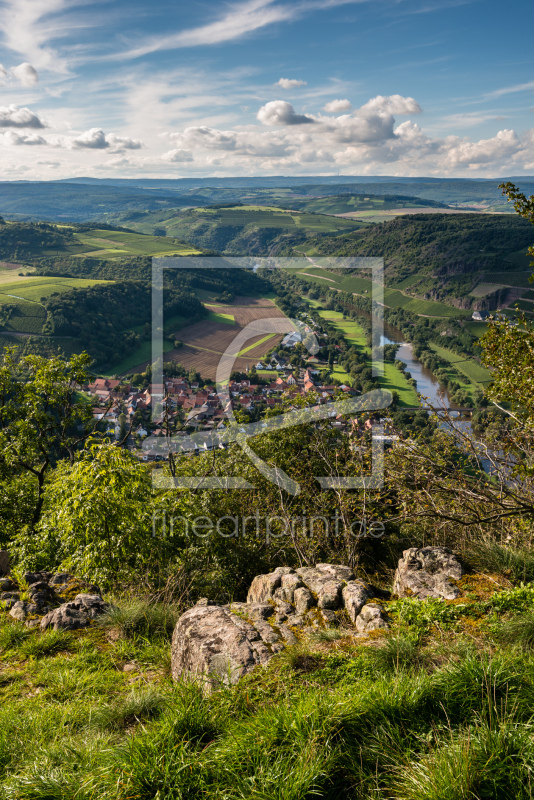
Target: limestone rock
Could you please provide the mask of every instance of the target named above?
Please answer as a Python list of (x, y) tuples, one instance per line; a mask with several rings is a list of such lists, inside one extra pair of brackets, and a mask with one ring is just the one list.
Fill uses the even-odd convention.
[(299, 641), (293, 632), (289, 627), (289, 626), (284, 624), (280, 626), (280, 631), (287, 645), (294, 645)]
[(326, 580), (319, 588), (317, 595), (319, 608), (324, 609), (335, 609), (339, 608), (342, 587), (341, 583), (335, 580)]
[(25, 621), (28, 616), (38, 614), (38, 607), (34, 603), (30, 603), (26, 601), (16, 601), (9, 611), (10, 616), (20, 621)]
[(334, 625), (338, 622), (335, 612), (331, 610), (326, 608), (321, 608), (321, 615), (324, 621), (325, 625), (329, 626)]
[(208, 690), (219, 684), (233, 684), (259, 664), (265, 664), (269, 659), (271, 654), (254, 627), (220, 606), (195, 607), (183, 613), (178, 621), (173, 634), (171, 656), (172, 677), (176, 681), (181, 679), (194, 678), (202, 680)]
[(437, 598), (449, 600), (454, 599), (460, 595), (459, 589), (452, 584), (451, 580), (458, 580), (462, 577), (464, 570), (459, 558), (445, 547), (426, 547), (422, 548), (411, 548), (404, 551), (403, 556), (399, 561), (394, 580), (393, 592), (400, 597)]
[(52, 573), (44, 571), (36, 572), (37, 573), (27, 572), (24, 575), (24, 580), (30, 587), (35, 584), (40, 583), (45, 583), (48, 587), (48, 581), (52, 578)]
[(74, 601), (68, 602), (51, 611), (44, 616), (41, 621), (40, 626), (42, 630), (49, 628), (56, 630), (64, 629), (68, 630), (72, 630), (89, 626), (92, 620), (106, 611), (109, 607), (99, 595), (80, 594), (75, 597)]
[(280, 589), (275, 590), (281, 593), (283, 599), (290, 604), (294, 604), (294, 594), (295, 590), (303, 586), (303, 585), (298, 575), (294, 574), (286, 574), (282, 576)]
[(282, 574), (276, 571), (265, 575), (260, 575), (255, 577), (250, 587), (247, 598), (247, 603), (265, 603), (273, 598), (275, 590), (281, 586)]
[(294, 595), (294, 603), (297, 614), (302, 615), (307, 613), (314, 605), (314, 600), (310, 591), (306, 587), (302, 587), (295, 590)]
[(294, 612), (294, 609), (292, 605), (281, 600), (278, 600), (275, 605), (276, 612), (280, 615), (284, 615), (286, 617)]
[(365, 605), (356, 619), (356, 627), (359, 633), (368, 633), (374, 630), (389, 627), (386, 616), (379, 605), (370, 603)]
[(20, 600), (20, 594), (17, 592), (3, 592), (1, 593), (0, 594), (0, 600), (4, 601), (9, 600), (17, 601)]
[(349, 567), (340, 565), (326, 564), (320, 563), (316, 565), (316, 569), (328, 576), (342, 582), (354, 580), (355, 576), (353, 570)]
[(370, 586), (362, 581), (350, 581), (343, 587), (342, 592), (343, 601), (345, 609), (352, 622), (355, 623), (358, 616), (365, 603), (373, 596), (373, 592)]

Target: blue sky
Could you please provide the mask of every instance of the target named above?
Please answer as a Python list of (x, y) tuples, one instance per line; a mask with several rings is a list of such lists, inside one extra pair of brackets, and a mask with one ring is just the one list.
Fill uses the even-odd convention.
[(0, 129), (1, 179), (54, 179), (78, 175), (166, 177), (244, 175), (374, 174), (479, 177), (534, 174), (534, 59), (530, 42), (534, 19), (534, 5), (528, 0), (398, 0), (250, 0), (230, 2), (149, 2), (137, 0), (85, 3), (81, 0), (10, 0), (0, 3)]

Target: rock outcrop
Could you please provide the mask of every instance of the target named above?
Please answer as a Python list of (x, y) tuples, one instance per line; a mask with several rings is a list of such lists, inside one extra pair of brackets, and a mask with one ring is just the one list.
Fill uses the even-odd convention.
[(460, 595), (460, 591), (452, 582), (460, 579), (464, 573), (463, 567), (458, 557), (445, 547), (424, 547), (422, 548), (411, 548), (404, 551), (403, 556), (399, 561), (394, 579), (393, 592), (400, 597), (415, 597), (419, 599), (436, 598), (447, 600), (455, 599)]
[(171, 667), (174, 680), (178, 680), (184, 676), (193, 677), (205, 682), (206, 688), (210, 689), (222, 684), (233, 684), (259, 664), (266, 664), (273, 652), (262, 638), (257, 628), (225, 607), (217, 606), (196, 606), (182, 614), (173, 633)]
[(103, 614), (110, 607), (104, 601), (100, 595), (90, 594), (78, 594), (74, 600), (63, 604), (48, 613), (41, 620), (40, 625), (41, 631), (50, 628), (57, 630), (63, 629), (72, 630), (89, 626), (96, 617)]
[(341, 565), (317, 564), (316, 566), (296, 569), (281, 567), (266, 575), (259, 575), (252, 581), (246, 603), (234, 603), (224, 606), (209, 605), (205, 598), (181, 616), (173, 634), (171, 667), (174, 680), (191, 678), (203, 680), (208, 690), (222, 683), (234, 683), (258, 665), (266, 664), (274, 654), (297, 642), (300, 634), (323, 626), (337, 623), (342, 619), (356, 624), (356, 633), (367, 634), (373, 630), (388, 627), (387, 618), (378, 604), (367, 604), (375, 593), (370, 585), (356, 578), (352, 569)]
[(43, 630), (50, 627), (57, 629), (72, 629), (86, 627), (99, 615), (105, 612), (109, 606), (103, 601), (98, 587), (77, 578), (69, 573), (54, 574), (46, 571), (25, 572), (21, 586), (11, 577), (0, 577), (0, 599), (12, 618), (32, 626), (39, 625)]

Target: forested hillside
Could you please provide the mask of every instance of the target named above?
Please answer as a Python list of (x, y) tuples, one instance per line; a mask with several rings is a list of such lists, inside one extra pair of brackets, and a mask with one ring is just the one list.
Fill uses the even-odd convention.
[[(528, 222), (515, 216), (459, 214), (455, 215), (416, 214), (371, 226), (354, 234), (332, 237), (317, 237), (313, 243), (313, 252), (318, 255), (339, 256), (384, 256), (386, 285), (391, 287), (400, 286), (411, 294), (444, 301), (459, 299), (468, 294), (485, 278), (498, 288), (500, 284), (527, 285), (528, 258), (526, 254), (532, 235)], [(513, 283), (518, 273), (522, 274), (522, 283)]]

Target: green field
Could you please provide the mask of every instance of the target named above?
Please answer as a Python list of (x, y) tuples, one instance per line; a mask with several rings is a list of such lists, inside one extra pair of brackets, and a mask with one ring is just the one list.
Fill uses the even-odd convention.
[(523, 270), (521, 271), (515, 271), (489, 272), (485, 273), (485, 277), (486, 281), (513, 287), (530, 287), (529, 279), (532, 273), (532, 270), (527, 271)]
[[(145, 341), (131, 354), (115, 365), (106, 372), (103, 376), (118, 375), (122, 375), (131, 371), (137, 366), (151, 360), (152, 356), (152, 341)], [(166, 352), (174, 348), (171, 342), (163, 340), (163, 351)]]
[(460, 355), (433, 343), (430, 343), (430, 347), (439, 357), (448, 362), (464, 375), (473, 385), (484, 385), (490, 383), (492, 379), (490, 371), (473, 359), (463, 359)]
[(492, 283), (482, 282), (478, 284), (474, 288), (469, 295), (477, 298), (484, 297), (500, 289), (504, 288), (504, 284), (498, 284)]
[[(440, 302), (411, 297), (396, 289), (384, 288), (384, 304), (392, 309), (401, 308), (421, 316), (453, 318), (470, 317), (472, 313)], [(370, 279), (356, 276), (357, 275), (342, 276), (319, 267), (311, 266), (296, 274), (308, 281), (324, 287), (329, 287), (352, 293), (372, 296), (373, 283)]]
[(188, 215), (178, 219), (169, 220), (169, 227), (176, 235), (183, 236), (187, 235), (188, 228), (191, 222), (196, 221), (197, 223), (202, 221), (221, 226), (237, 226), (242, 227), (250, 225), (260, 228), (264, 227), (285, 229), (304, 228), (316, 233), (325, 233), (346, 230), (352, 230), (360, 226), (356, 223), (350, 220), (319, 214), (285, 211), (275, 207), (252, 205), (234, 207), (221, 209), (209, 208), (196, 209)]
[(197, 254), (199, 251), (193, 246), (178, 242), (171, 238), (150, 236), (141, 233), (104, 230), (96, 228), (88, 231), (79, 232), (73, 228), (74, 242), (61, 249), (42, 249), (42, 255), (46, 257), (65, 255), (111, 259), (137, 255), (154, 256), (166, 256), (175, 255), (184, 256)]
[(205, 317), (206, 321), (217, 322), (233, 325), (235, 324), (235, 319), (233, 315), (216, 312), (209, 312), (206, 318)]
[(530, 312), (534, 312), (534, 304), (532, 301), (520, 299), (521, 300), (517, 300), (510, 304), (511, 309), (517, 307), (522, 311)]
[[(415, 407), (420, 405), (416, 390), (408, 384), (407, 379), (391, 362), (383, 362), (383, 376), (379, 378), (381, 387), (390, 391), (397, 391), (400, 405), (406, 407)], [(354, 344), (370, 358), (370, 353), (364, 331), (359, 323), (353, 320), (343, 320), (343, 313), (331, 310), (319, 310), (319, 315), (326, 320), (330, 321), (335, 327), (343, 332), (345, 338), (350, 344)], [(344, 371), (340, 365), (334, 365), (333, 377), (338, 380), (345, 381), (351, 386), (351, 377)], [(316, 308), (319, 303), (303, 298)], [(376, 362), (373, 366), (380, 366)]]
[(392, 392), (395, 391), (399, 394), (399, 405), (406, 407), (417, 407), (421, 404), (416, 390), (408, 383), (406, 378), (394, 364), (390, 362), (384, 362), (383, 367), (384, 375), (379, 379), (381, 387)]
[(428, 276), (417, 274), (413, 274), (404, 279), (397, 284), (395, 284), (392, 288), (400, 290), (410, 287), (417, 283)]
[[(256, 342), (246, 347), (239, 351), (238, 356), (242, 356), (254, 348), (263, 343), (269, 340), (275, 336), (275, 333), (270, 333), (265, 336)], [(268, 372), (270, 371), (265, 371)]]
[(463, 326), (468, 332), (477, 337), (483, 336), (487, 331), (487, 324), (484, 322), (471, 320), (463, 323)]
[(45, 277), (29, 277), (22, 279), (18, 276), (14, 276), (14, 280), (10, 283), (4, 282), (0, 285), (0, 314), (3, 306), (16, 306), (16, 312), (11, 314), (4, 326), (5, 330), (19, 333), (40, 334), (46, 318), (46, 311), (40, 301), (55, 293), (62, 293), (75, 288), (83, 288), (108, 281), (84, 279)]

